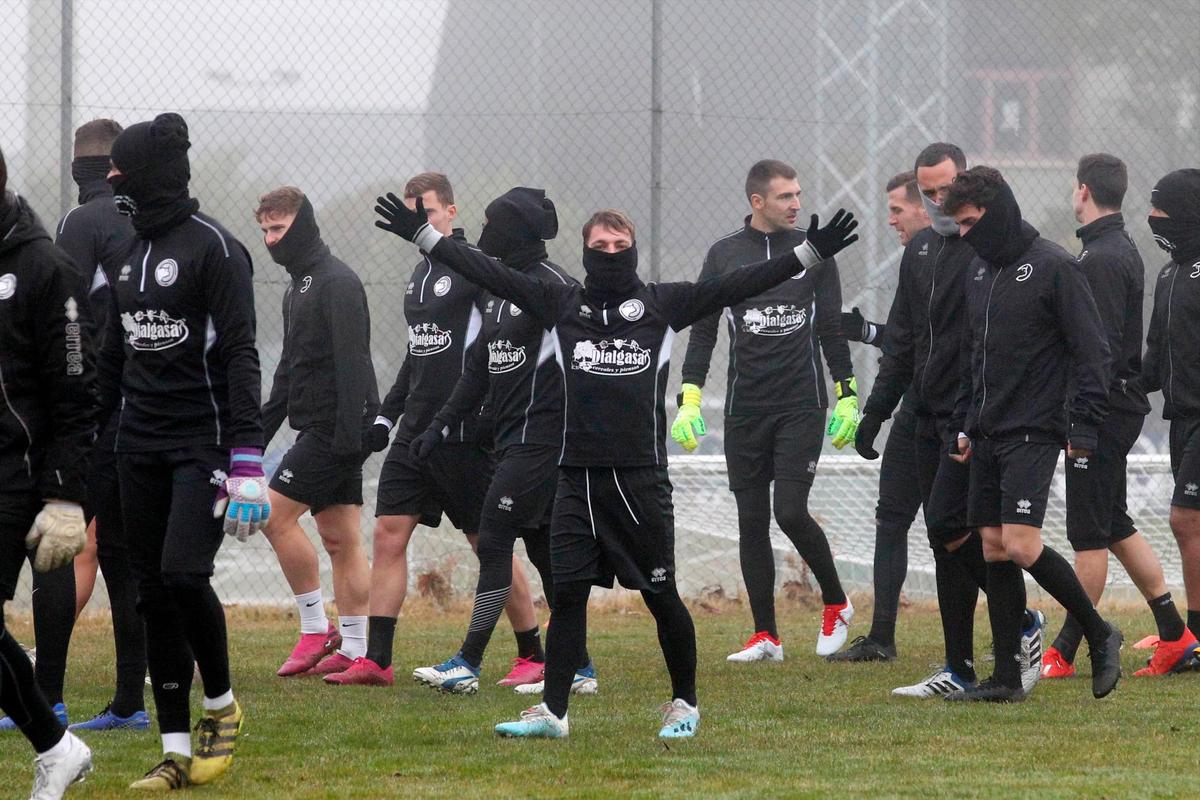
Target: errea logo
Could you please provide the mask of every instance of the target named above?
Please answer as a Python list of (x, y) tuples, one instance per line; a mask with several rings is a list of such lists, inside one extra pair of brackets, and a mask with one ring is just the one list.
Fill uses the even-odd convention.
[(1074, 468), (1083, 470), (1087, 470), (1089, 461), (1088, 457), (1081, 457), (1074, 460)]
[(1198, 490), (1200, 490), (1200, 485), (1193, 483), (1187, 483), (1184, 488), (1184, 495), (1193, 497), (1197, 496)]
[(290, 484), (295, 474), (289, 469), (285, 469), (280, 472), (280, 480), (281, 482)]
[(929, 251), (929, 246), (928, 242), (924, 242), (922, 246), (918, 252), (918, 256), (924, 257), (928, 255)]
[(808, 474), (815, 474), (817, 470), (817, 462), (814, 460), (808, 462), (807, 469)]
[(514, 501), (511, 496), (503, 496), (498, 503), (498, 509), (504, 511), (509, 512), (513, 509)]
[(666, 570), (662, 567), (656, 567), (651, 572), (651, 582), (654, 583), (665, 582), (667, 579)]
[(224, 485), (228, 478), (227, 474), (224, 470), (218, 469), (214, 469), (209, 480), (210, 485), (220, 487)]
[(980, 266), (977, 271), (976, 276), (972, 279), (975, 281), (982, 281), (986, 272), (986, 267)]
[(1027, 499), (1022, 499), (1017, 501), (1017, 513), (1026, 515), (1031, 514), (1031, 502)]

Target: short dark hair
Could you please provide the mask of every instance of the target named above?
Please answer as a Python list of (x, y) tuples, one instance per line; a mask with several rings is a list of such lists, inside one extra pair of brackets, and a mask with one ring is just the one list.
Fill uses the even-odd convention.
[(409, 179), (405, 186), (404, 193), (405, 198), (414, 198), (419, 197), (429, 191), (433, 191), (439, 202), (445, 206), (453, 205), (455, 201), (452, 186), (447, 176), (439, 172), (423, 172)]
[(259, 204), (254, 213), (257, 222), (261, 223), (266, 218), (276, 218), (298, 213), (306, 197), (299, 188), (292, 186), (283, 186), (266, 193), (259, 198)]
[(943, 214), (953, 215), (967, 205), (972, 205), (985, 209), (991, 205), (1005, 182), (1000, 172), (990, 166), (977, 166), (959, 174), (951, 184), (942, 205)]
[(624, 213), (616, 209), (601, 209), (592, 214), (581, 230), (585, 246), (589, 238), (591, 231), (598, 226), (603, 226), (616, 231), (627, 233), (631, 240), (636, 240), (636, 231), (633, 221)]
[(955, 144), (943, 142), (935, 142), (925, 147), (917, 156), (914, 166), (914, 171), (921, 167), (933, 167), (948, 159), (952, 160), (959, 172), (966, 170), (967, 161), (963, 150)]
[(915, 171), (905, 171), (894, 176), (887, 182), (885, 191), (889, 193), (898, 188), (904, 187), (906, 191), (906, 198), (909, 203), (914, 204), (920, 204), (920, 193), (916, 178)]
[(794, 168), (782, 161), (770, 159), (765, 159), (757, 162), (749, 169), (744, 187), (748, 201), (754, 193), (764, 197), (771, 180), (777, 177), (788, 179), (795, 179), (798, 175)]
[(74, 136), (74, 156), (79, 157), (106, 156), (110, 155), (113, 143), (123, 130), (122, 126), (112, 119), (100, 118), (85, 123), (76, 129)]
[(1126, 164), (1115, 156), (1105, 153), (1095, 153), (1083, 156), (1079, 161), (1076, 175), (1077, 183), (1088, 187), (1097, 206), (1105, 209), (1120, 210), (1128, 186), (1128, 178)]

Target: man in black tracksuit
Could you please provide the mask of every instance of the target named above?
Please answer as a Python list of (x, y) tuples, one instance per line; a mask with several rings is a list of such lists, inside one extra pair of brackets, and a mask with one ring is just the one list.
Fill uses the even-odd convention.
[(557, 360), (564, 376), (564, 429), (551, 535), (555, 606), (548, 649), (545, 702), (523, 713), (520, 721), (496, 726), (500, 735), (561, 738), (568, 734), (567, 708), (571, 684), (584, 652), (587, 600), (592, 584), (611, 586), (614, 576), (626, 587), (640, 590), (657, 623), (660, 643), (672, 678), (673, 701), (663, 706), (662, 738), (694, 736), (699, 723), (695, 685), (695, 633), (675, 584), (673, 515), (666, 452), (665, 383), (674, 333), (706, 315), (759, 293), (817, 264), (853, 241), (854, 218), (841, 211), (824, 230), (813, 216), (806, 242), (761, 265), (740, 269), (700, 283), (643, 284), (637, 275), (637, 255), (632, 224), (620, 211), (598, 211), (584, 227), (585, 286), (542, 280), (514, 271), (442, 235), (427, 220), (422, 207), (410, 211), (397, 197), (379, 198), (377, 226), (405, 238), (538, 319), (551, 332)]
[[(1113, 360), (1109, 386), (1109, 412), (1100, 429), (1097, 451), (1086, 457), (1066, 460), (1067, 537), (1075, 552), (1075, 570), (1093, 602), (1098, 602), (1105, 585), (1109, 550), (1116, 555), (1151, 607), (1160, 639), (1150, 664), (1136, 675), (1166, 674), (1189, 662), (1198, 642), (1187, 629), (1167, 589), (1161, 564), (1129, 515), (1126, 505), (1127, 455), (1138, 439), (1150, 406), (1138, 380), (1142, 370), (1142, 330), (1144, 266), (1138, 250), (1126, 232), (1120, 208), (1127, 185), (1126, 165), (1113, 155), (1099, 153), (1080, 158), (1072, 201), (1076, 219), (1084, 225), (1076, 231), (1084, 249), (1077, 260), (1095, 299)], [(1078, 622), (1070, 615), (1043, 660), (1043, 677), (1066, 677), (1074, 673), (1073, 661), (1083, 634)]]
[(1020, 208), (1000, 173), (989, 167), (974, 167), (955, 178), (941, 210), (955, 218), (964, 240), (977, 252), (966, 281), (967, 334), (962, 383), (951, 424), (960, 431), (952, 450), (954, 460), (970, 463), (968, 522), (980, 529), (987, 566), (988, 604), (996, 657), (994, 674), (973, 688), (947, 697), (961, 700), (1016, 701), (1024, 699), (1019, 651), (1025, 595), (1022, 568), (1080, 621), (1091, 648), (1094, 697), (1104, 697), (1114, 689), (1120, 676), (1120, 632), (1100, 617), (1067, 561), (1041, 541), (1041, 526), (1058, 457), (1065, 443), (1072, 458), (1087, 457), (1097, 449), (1097, 430), (1106, 413), (1109, 352), (1092, 295), (1075, 260), (1021, 219)]
[[(281, 461), (270, 485), (272, 515), (264, 530), (295, 597), (301, 637), (277, 674), (281, 676), (340, 673), (365, 654), (370, 570), (359, 529), (362, 494), (362, 466), (366, 449), (363, 433), (378, 411), (378, 394), (370, 352), (370, 321), (366, 292), (354, 271), (333, 255), (321, 238), (312, 205), (297, 187), (282, 187), (262, 196), (256, 214), (271, 258), (286, 269), (291, 279), (282, 302), (285, 340), (268, 401), (263, 408), (264, 441), (269, 443), (286, 418), (300, 435)], [(331, 563), (340, 624), (332, 627), (325, 614), (317, 552), (297, 522), (310, 509)]]
[[(136, 606), (137, 595), (122, 518), (114, 448), (115, 424), (98, 419), (98, 437), (89, 464), (86, 509), (90, 518), (89, 537), (94, 537), (99, 568), (103, 571), (111, 611), (116, 659), (116, 691), (107, 707), (90, 720), (74, 725), (75, 730), (148, 729), (150, 721), (144, 710), (144, 679), (146, 672), (145, 633)], [(69, 253), (82, 271), (88, 299), (88, 311), (94, 325), (97, 352), (102, 348), (112, 292), (135, 236), (130, 220), (115, 208), (112, 188), (106, 179), (109, 170), (111, 145), (123, 128), (113, 120), (97, 119), (84, 124), (76, 131), (72, 175), (79, 188), (79, 205), (62, 217), (55, 242)], [(68, 602), (73, 620), (76, 592), (72, 592)], [(44, 656), (39, 641), (39, 668)], [(76, 560), (77, 572), (82, 558)]]
[[(445, 435), (478, 410), (487, 396), (487, 414), (495, 421), (494, 474), (482, 509), (478, 550), (480, 570), (470, 625), (460, 651), (443, 664), (414, 670), (414, 678), (443, 691), (466, 694), (476, 692), (483, 653), (510, 592), (513, 545), (523, 537), (528, 555), (540, 574), (548, 606), (554, 607), (549, 531), (563, 432), (563, 378), (554, 358), (553, 338), (534, 315), (501, 297), (486, 295), (482, 334), (453, 393), (424, 433), (413, 442), (412, 455), (424, 461)], [(555, 207), (543, 190), (518, 186), (496, 199), (486, 207), (486, 224), (479, 238), (479, 250), (516, 271), (540, 279), (578, 286), (578, 282), (548, 258), (545, 241), (555, 237), (559, 226)], [(587, 661), (580, 663), (572, 690), (590, 693), (596, 689), (594, 671)], [(541, 691), (536, 683), (517, 691)]]
[[(125, 531), (138, 584), (138, 606), (145, 622), (148, 663), (165, 758), (132, 787), (161, 791), (215, 780), (228, 768), (243, 715), (231, 689), (224, 611), (210, 581), (223, 532), (243, 538), (260, 529), (269, 513), (262, 467), (261, 380), (256, 346), (251, 263), (246, 249), (216, 222), (199, 211), (199, 203), (189, 196), (188, 130), (182, 116), (163, 113), (153, 120), (128, 127), (113, 144), (111, 181), (118, 207), (131, 214), (137, 237), (116, 279), (100, 365), (102, 410), (117, 409), (115, 439)], [(204, 683), (204, 714), (197, 726), (199, 741), (193, 758), (189, 729), (193, 658)]]
[(40, 796), (58, 797), (91, 769), (91, 751), (62, 725), (39, 689), (28, 657), (4, 625), (3, 604), (13, 598), (21, 568), (29, 556), (37, 572), (67, 568), (86, 540), (84, 516), (81, 505), (85, 498), (85, 466), (94, 432), (94, 361), (90, 333), (81, 317), (80, 274), (72, 259), (56, 246), (24, 199), (8, 191), (6, 162), (0, 152), (0, 388), (0, 566), (0, 706), (37, 752)]
[[(770, 537), (771, 485), (774, 481), (774, 517), (817, 580), (825, 606), (815, 652), (828, 656), (843, 645), (853, 609), (841, 585), (826, 535), (808, 511), (808, 499), (821, 453), (828, 397), (818, 353), (823, 354), (843, 402), (855, 394), (849, 349), (841, 329), (841, 287), (835, 261), (723, 310), (730, 341), (726, 398), (724, 446), (729, 484), (738, 508), (740, 563), (754, 622), (754, 634), (728, 661), (783, 660), (774, 611), (775, 563)], [(764, 160), (750, 168), (745, 190), (752, 209), (742, 228), (714, 242), (706, 255), (699, 280), (717, 277), (768, 259), (802, 244), (806, 233), (793, 227), (800, 207), (800, 187), (794, 169), (780, 161)], [(671, 433), (688, 450), (696, 446), (687, 421), (699, 414), (700, 391), (705, 383), (721, 317), (719, 312), (693, 324), (683, 366), (680, 411)]]
[[(380, 473), (371, 575), (370, 610), (367, 653), (344, 671), (325, 676), (327, 683), (389, 686), (393, 683), (392, 650), (396, 621), (407, 592), (407, 546), (417, 523), (437, 527), (444, 512), (475, 549), (477, 544), (480, 516), (491, 476), (490, 456), (477, 440), (476, 417), (468, 414), (447, 436), (444, 444), (422, 464), (410, 457), (411, 441), (423, 433), (450, 396), (479, 337), (484, 315), (484, 290), (424, 252), (405, 289), (404, 311), (408, 329), (408, 352), (396, 380), (386, 396), (369, 434), (372, 450), (383, 451), (393, 428), (397, 431)], [(528, 582), (518, 562), (513, 562), (513, 588), (506, 607), (519, 646), (514, 668), (502, 682), (531, 683), (542, 679), (544, 657)], [(407, 181), (405, 194), (410, 203), (421, 197), (429, 209), (430, 219), (443, 233), (465, 243), (463, 230), (451, 227), (457, 213), (451, 184), (444, 174), (422, 173)]]
[(1193, 634), (1200, 630), (1200, 325), (1196, 324), (1200, 317), (1200, 169), (1182, 169), (1169, 173), (1158, 182), (1151, 196), (1150, 226), (1158, 244), (1170, 254), (1170, 260), (1159, 272), (1155, 286), (1153, 311), (1149, 329), (1141, 385), (1146, 392), (1163, 391), (1163, 416), (1170, 421), (1170, 454), (1175, 486), (1171, 501), (1170, 524), (1180, 550), (1188, 607), (1187, 624)]
[[(873, 570), (874, 601), (871, 627), (868, 635), (856, 637), (849, 647), (827, 657), (832, 661), (889, 661), (896, 658), (895, 631), (900, 597), (907, 570), (908, 532), (922, 504), (922, 496), (918, 482), (911, 479), (918, 471), (915, 446), (916, 416), (911, 393), (906, 392), (894, 417), (884, 450), (880, 468)], [(890, 226), (897, 230), (902, 248), (930, 224), (913, 170), (894, 176), (886, 185)], [(886, 333), (886, 325), (865, 320), (858, 308), (841, 314), (842, 330), (848, 341), (859, 341), (881, 348)]]

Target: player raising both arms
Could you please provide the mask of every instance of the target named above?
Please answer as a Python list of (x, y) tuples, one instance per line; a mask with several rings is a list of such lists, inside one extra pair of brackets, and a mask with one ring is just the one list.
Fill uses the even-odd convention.
[(545, 702), (524, 712), (519, 721), (496, 726), (500, 735), (561, 738), (568, 734), (567, 706), (573, 677), (585, 650), (587, 601), (592, 585), (611, 585), (615, 575), (625, 587), (640, 590), (654, 618), (672, 682), (672, 700), (662, 707), (661, 738), (694, 736), (700, 722), (695, 683), (695, 629), (675, 583), (673, 510), (666, 464), (665, 382), (674, 334), (703, 316), (762, 292), (818, 264), (855, 240), (853, 216), (842, 211), (823, 229), (813, 216), (806, 243), (788, 249), (773, 260), (698, 283), (643, 284), (638, 275), (634, 225), (619, 211), (598, 211), (583, 228), (585, 287), (534, 278), (511, 269), (443, 235), (430, 224), (421, 205), (410, 211), (395, 194), (379, 199), (377, 225), (412, 242), (537, 319), (550, 332), (565, 384), (565, 420), (551, 535), (556, 607), (549, 633)]

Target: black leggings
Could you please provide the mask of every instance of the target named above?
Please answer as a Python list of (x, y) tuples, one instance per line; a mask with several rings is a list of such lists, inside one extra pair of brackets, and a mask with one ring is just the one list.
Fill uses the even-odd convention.
[[(32, 574), (32, 605), (35, 641), (37, 650), (35, 673), (38, 684), (46, 700), (52, 705), (63, 702), (63, 691), (68, 651), (76, 616), (76, 585), (73, 561), (59, 568), (45, 573), (34, 570)], [(33, 552), (29, 557), (32, 564)]]
[(4, 625), (3, 610), (0, 605), (0, 710), (12, 719), (38, 753), (48, 750), (60, 741), (66, 729), (58, 721), (35, 681), (33, 668), (20, 645), (9, 633)]

